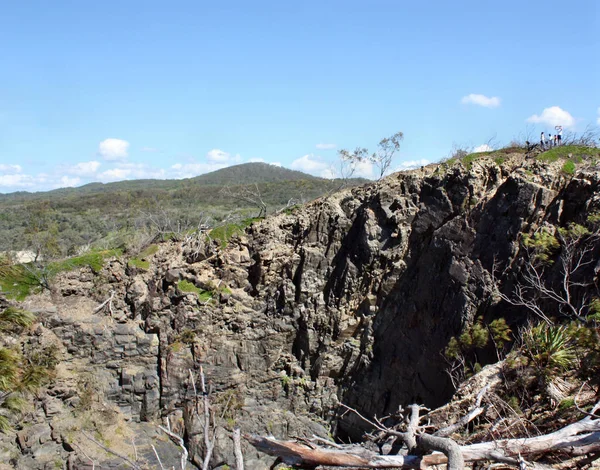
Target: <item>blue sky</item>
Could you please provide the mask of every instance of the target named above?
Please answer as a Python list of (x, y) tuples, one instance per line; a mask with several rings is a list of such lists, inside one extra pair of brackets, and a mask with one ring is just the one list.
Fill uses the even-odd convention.
[(597, 0), (551, 1), (362, 1), (246, 2), (95, 1), (4, 1), (0, 15), (0, 192), (44, 190), (62, 186), (145, 177), (189, 177), (232, 164), (260, 160), (326, 176), (330, 174), (340, 148), (374, 147), (381, 138), (401, 130), (406, 135), (394, 168), (424, 161), (436, 161), (448, 154), (454, 144), (480, 146), (493, 136), (502, 144), (529, 129), (537, 136), (541, 130), (552, 131), (557, 122), (573, 131), (583, 131), (587, 125), (600, 125), (600, 4)]

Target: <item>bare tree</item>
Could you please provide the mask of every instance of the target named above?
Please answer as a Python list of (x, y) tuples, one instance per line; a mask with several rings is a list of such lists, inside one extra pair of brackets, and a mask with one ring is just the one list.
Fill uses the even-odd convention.
[[(539, 318), (548, 324), (552, 323), (544, 302), (552, 302), (556, 308), (556, 312), (564, 317), (586, 323), (592, 300), (590, 293), (594, 284), (593, 279), (585, 277), (585, 270), (597, 261), (593, 255), (600, 239), (600, 226), (597, 214), (591, 214), (588, 219), (589, 228), (576, 224), (571, 224), (565, 228), (553, 228), (554, 234), (546, 226), (530, 237), (524, 237), (525, 261), (520, 281), (516, 283), (512, 293), (508, 294), (501, 293), (500, 283), (496, 276), (495, 262), (491, 272), (495, 295), (512, 305), (526, 308)], [(554, 281), (550, 272), (558, 264), (559, 282)], [(556, 251), (560, 251), (555, 262), (552, 258)]]
[(566, 131), (563, 137), (562, 141), (562, 145), (575, 145), (594, 148), (598, 146), (598, 142), (600, 135), (599, 127), (589, 124), (582, 133), (578, 133), (571, 131)]
[(266, 204), (263, 200), (257, 183), (253, 184), (254, 185), (233, 187), (228, 185), (222, 188), (220, 192), (223, 196), (255, 206), (259, 209), (259, 213), (257, 217), (265, 217), (267, 213), (267, 208)]
[(393, 135), (382, 139), (378, 145), (378, 149), (371, 154), (366, 148), (358, 147), (353, 151), (342, 149), (338, 151), (342, 167), (342, 179), (347, 180), (354, 174), (357, 165), (365, 162), (373, 165), (379, 169), (378, 181), (382, 178), (390, 168), (393, 158), (400, 148), (400, 143), (404, 137), (402, 132), (398, 132)]

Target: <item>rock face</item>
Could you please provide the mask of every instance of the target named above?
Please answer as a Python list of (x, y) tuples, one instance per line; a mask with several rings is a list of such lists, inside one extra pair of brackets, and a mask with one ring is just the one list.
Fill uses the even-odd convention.
[[(519, 272), (519, 236), (547, 223), (564, 225), (572, 221), (580, 222), (600, 205), (598, 169), (589, 166), (574, 176), (563, 175), (555, 166), (514, 156), (501, 166), (483, 158), (470, 168), (435, 166), (393, 175), (380, 182), (338, 193), (288, 213), (277, 214), (251, 226), (244, 236), (232, 239), (225, 250), (201, 236), (179, 242), (164, 242), (149, 259), (149, 270), (125, 266), (116, 259), (91, 279), (87, 272), (69, 274), (57, 281), (55, 292), (28, 300), (28, 306), (40, 314), (40, 335), (59, 343), (63, 355), (58, 377), (38, 404), (32, 426), (20, 430), (12, 463), (40, 469), (51, 459), (84, 459), (68, 436), (59, 423), (75, 421), (82, 398), (81, 379), (93, 375), (95, 403), (113, 411), (127, 432), (158, 440), (156, 423), (167, 423), (185, 438), (192, 455), (199, 459), (203, 451), (201, 422), (190, 411), (201, 365), (209, 381), (209, 395), (221, 422), (214, 463), (233, 465), (229, 431), (238, 424), (245, 431), (283, 436), (336, 433), (357, 439), (363, 430), (351, 417), (337, 419), (337, 405), (341, 401), (369, 415), (383, 415), (396, 410), (399, 405), (414, 401), (433, 407), (444, 404), (454, 392), (442, 353), (450, 338), (479, 316), (489, 319), (503, 316), (515, 325), (525, 320), (523, 312), (498, 303), (490, 297), (491, 273), (495, 266), (507, 291)], [(247, 468), (268, 468), (271, 461), (246, 448)], [(177, 448), (161, 436), (165, 454), (177, 460)], [(113, 292), (115, 301), (100, 312), (93, 310)]]

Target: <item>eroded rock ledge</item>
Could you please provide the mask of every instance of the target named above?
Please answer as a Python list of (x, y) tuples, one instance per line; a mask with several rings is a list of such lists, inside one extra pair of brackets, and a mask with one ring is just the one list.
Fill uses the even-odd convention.
[[(368, 415), (384, 415), (412, 401), (435, 407), (448, 402), (454, 391), (446, 373), (442, 352), (450, 338), (479, 316), (489, 319), (502, 316), (514, 325), (524, 321), (522, 314), (489, 297), (490, 273), (496, 261), (506, 290), (519, 274), (519, 236), (545, 223), (560, 224), (583, 220), (588, 212), (598, 208), (600, 171), (590, 166), (569, 177), (552, 165), (513, 156), (501, 165), (482, 158), (469, 168), (433, 165), (419, 170), (395, 174), (377, 183), (344, 191), (253, 224), (242, 237), (233, 238), (225, 250), (203, 239), (161, 243), (157, 252), (148, 256), (149, 269), (138, 269), (114, 258), (99, 274), (86, 270), (61, 275), (52, 292), (30, 298), (24, 306), (39, 314), (39, 324), (30, 340), (56, 343), (61, 359), (52, 385), (36, 399), (17, 434), (0, 436), (0, 458), (10, 468), (49, 468), (57, 462), (69, 462), (69, 468), (88, 468), (77, 447), (83, 446), (92, 458), (109, 466), (119, 464), (76, 432), (79, 426), (98, 430), (107, 443), (126, 454), (132, 452), (131, 437), (137, 440), (141, 459), (154, 464), (150, 442), (160, 443), (164, 466), (177, 464), (178, 449), (156, 430), (167, 419), (174, 430), (185, 436), (192, 454), (202, 454), (202, 429), (186, 420), (182, 409), (190, 390), (189, 373), (203, 364), (209, 380), (214, 407), (225, 410), (214, 461), (233, 464), (228, 428), (238, 424), (247, 432), (280, 437), (333, 433), (358, 439), (363, 429), (349, 416), (337, 419), (337, 404), (340, 400)], [(248, 468), (267, 468), (268, 458), (247, 449)], [(114, 291), (113, 314), (93, 310)], [(184, 292), (179, 284), (183, 281), (195, 286), (199, 292)]]

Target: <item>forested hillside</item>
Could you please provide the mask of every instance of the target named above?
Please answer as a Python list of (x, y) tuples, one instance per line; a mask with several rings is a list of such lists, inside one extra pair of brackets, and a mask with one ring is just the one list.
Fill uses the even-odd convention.
[(307, 174), (264, 163), (249, 163), (226, 168), (193, 178), (180, 180), (134, 180), (106, 184), (94, 183), (77, 188), (65, 188), (47, 192), (35, 193), (19, 192), (0, 196), (0, 251), (30, 249), (43, 238), (48, 254), (65, 255), (76, 253), (82, 246), (98, 243), (100, 248), (125, 242), (137, 232), (144, 231), (151, 233), (184, 231), (201, 223), (217, 224), (225, 218), (240, 218), (257, 216), (260, 210), (258, 205), (242, 197), (248, 190), (255, 199), (258, 194), (267, 207), (268, 213), (290, 204), (303, 203), (337, 189), (344, 184), (355, 185), (366, 181), (359, 179), (347, 181), (318, 178)]

